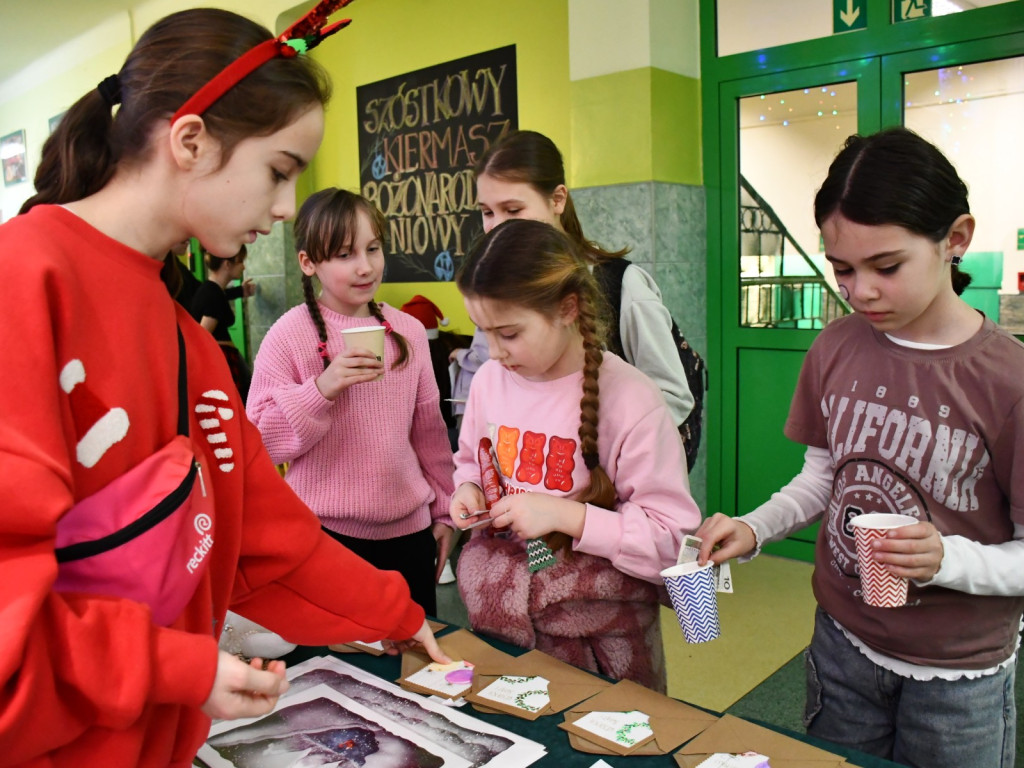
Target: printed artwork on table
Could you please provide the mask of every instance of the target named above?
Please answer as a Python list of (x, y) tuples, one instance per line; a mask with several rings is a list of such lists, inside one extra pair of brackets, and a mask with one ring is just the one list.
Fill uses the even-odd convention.
[(524, 768), (546, 754), (543, 746), (415, 693), (410, 692), (333, 657), (318, 657), (296, 665), (287, 672), (292, 685), (278, 702), (273, 712), (263, 717), (214, 722), (207, 742), (198, 755), (210, 768), (264, 768), (268, 766), (336, 766), (390, 768)]
[(253, 768), (268, 764), (313, 766), (364, 765), (375, 760), (387, 759), (387, 764), (407, 768), (441, 768), (456, 756), (438, 746), (419, 743), (414, 734), (396, 723), (381, 724), (372, 710), (353, 700), (339, 696), (327, 686), (318, 686), (287, 700), (287, 704), (257, 721), (233, 726), (223, 732), (211, 735), (207, 743), (213, 753), (203, 758), (226, 768)]
[(548, 689), (550, 681), (540, 676), (501, 676), (477, 693), (479, 697), (486, 698), (504, 705), (521, 709), (530, 712), (537, 712), (551, 704)]

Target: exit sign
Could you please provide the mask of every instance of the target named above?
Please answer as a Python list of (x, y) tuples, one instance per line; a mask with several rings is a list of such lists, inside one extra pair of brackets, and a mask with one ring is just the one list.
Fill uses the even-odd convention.
[(932, 16), (932, 0), (898, 0), (894, 3), (895, 21), (900, 22), (913, 20)]
[(867, 28), (867, 15), (866, 0), (833, 0), (833, 33), (840, 33)]

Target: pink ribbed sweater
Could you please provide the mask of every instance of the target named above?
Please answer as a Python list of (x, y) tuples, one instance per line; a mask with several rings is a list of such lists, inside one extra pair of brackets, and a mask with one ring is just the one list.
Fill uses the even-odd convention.
[[(424, 327), (414, 318), (388, 305), (381, 304), (386, 320), (410, 343), (411, 359), (402, 369), (392, 368), (399, 351), (393, 337), (386, 340), (385, 357), (386, 373), (382, 380), (350, 386), (333, 403), (322, 397), (314, 382), (323, 371), (315, 327), (304, 304), (290, 309), (273, 325), (256, 355), (246, 414), (259, 429), (271, 458), (277, 463), (290, 462), (286, 480), (329, 529), (351, 537), (379, 540), (410, 534), (428, 527), (432, 521), (448, 522), (453, 470), (452, 453), (443, 420)], [(342, 329), (379, 324), (375, 318), (353, 318), (319, 305), (328, 328), (328, 351), (332, 359), (344, 350)]]

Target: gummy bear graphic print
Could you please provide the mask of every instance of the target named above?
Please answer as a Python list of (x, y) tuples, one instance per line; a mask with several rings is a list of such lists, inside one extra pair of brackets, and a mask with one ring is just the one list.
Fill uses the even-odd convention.
[(575, 466), (574, 455), (576, 447), (576, 440), (552, 436), (549, 443), (549, 451), (546, 462), (547, 471), (544, 484), (547, 489), (563, 491), (567, 493), (573, 489), (572, 472)]
[(517, 481), (534, 485), (540, 484), (542, 477), (542, 471), (544, 459), (544, 447), (546, 440), (545, 435), (527, 430), (523, 435), (523, 444), (520, 454), (520, 464), (515, 476)]
[[(524, 485), (541, 486), (550, 491), (567, 494), (571, 493), (574, 487), (573, 472), (577, 464), (575, 453), (579, 442), (573, 438), (565, 438), (553, 435), (549, 438), (546, 434), (505, 426), (498, 426), (495, 451), (502, 477)], [(524, 492), (526, 488), (510, 488), (510, 492)], [(522, 445), (518, 444), (522, 433)], [(493, 424), (490, 432), (495, 432)]]
[(515, 463), (518, 453), (518, 441), (520, 430), (512, 427), (500, 426), (497, 431), (498, 438), (495, 450), (500, 469), (503, 477), (512, 477)]

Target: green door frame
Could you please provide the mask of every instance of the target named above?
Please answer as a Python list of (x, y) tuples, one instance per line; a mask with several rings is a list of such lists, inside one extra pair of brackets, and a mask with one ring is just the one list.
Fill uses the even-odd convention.
[[(739, 484), (741, 389), (737, 380), (742, 350), (806, 351), (817, 332), (805, 330), (739, 328), (739, 269), (736, 257), (738, 238), (738, 121), (736, 100), (744, 96), (799, 87), (830, 82), (858, 81), (858, 131), (867, 132), (902, 122), (902, 73), (1024, 54), (1024, 0), (973, 10), (962, 14), (891, 24), (890, 0), (866, 0), (868, 26), (863, 30), (723, 57), (716, 56), (716, 0), (700, 0), (703, 167), (707, 216), (707, 360), (713, 375), (709, 402), (722, 405), (709, 408), (706, 419), (707, 512), (743, 513)], [(801, 451), (786, 450), (778, 462), (776, 452), (785, 441), (780, 428), (774, 443), (758, 446), (766, 461), (773, 461), (779, 477), (789, 478), (799, 470)], [(809, 543), (779, 551), (783, 554), (810, 558)], [(783, 423), (789, 400), (777, 403), (778, 423)]]
[[(235, 321), (228, 329), (232, 340), (244, 360), (249, 360), (248, 349), (248, 341), (246, 321), (246, 304), (243, 299), (237, 298), (232, 303), (232, 308), (235, 314)], [(196, 278), (202, 282), (206, 281), (206, 265), (203, 257), (197, 256), (194, 260), (192, 271)], [(191, 239), (191, 252), (195, 254), (202, 254), (204, 250), (196, 237)]]

